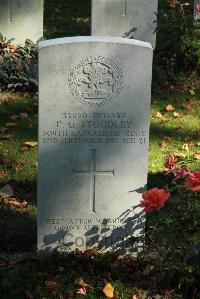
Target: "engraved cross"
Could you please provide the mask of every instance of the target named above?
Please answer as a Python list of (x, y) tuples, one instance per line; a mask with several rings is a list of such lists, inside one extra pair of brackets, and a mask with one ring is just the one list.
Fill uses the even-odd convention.
[(127, 14), (127, 0), (121, 0), (122, 2), (122, 16), (126, 16)]
[(96, 170), (96, 149), (91, 149), (91, 156), (90, 171), (73, 171), (73, 176), (90, 176), (90, 212), (92, 213), (96, 213), (95, 207), (96, 201), (95, 203), (96, 191), (96, 176), (100, 175), (109, 176), (114, 176), (114, 170), (108, 170), (102, 171)]
[(8, 0), (8, 23), (12, 23), (13, 19), (13, 0)]

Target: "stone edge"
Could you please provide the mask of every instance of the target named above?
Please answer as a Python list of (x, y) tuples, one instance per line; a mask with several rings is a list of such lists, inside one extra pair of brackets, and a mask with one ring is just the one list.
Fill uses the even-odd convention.
[(77, 37), (68, 37), (52, 39), (38, 42), (38, 47), (39, 49), (51, 46), (53, 46), (65, 44), (75, 43), (80, 42), (78, 43), (97, 42), (103, 42), (112, 43), (123, 44), (132, 45), (140, 47), (148, 48), (152, 50), (153, 50), (153, 48), (151, 44), (147, 42), (142, 41), (133, 39), (128, 39), (119, 37), (101, 36), (79, 36)]

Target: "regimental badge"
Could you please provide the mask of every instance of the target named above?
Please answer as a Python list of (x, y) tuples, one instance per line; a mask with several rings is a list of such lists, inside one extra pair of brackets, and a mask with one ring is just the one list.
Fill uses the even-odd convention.
[(68, 82), (69, 88), (75, 99), (79, 101), (81, 104), (93, 107), (101, 106), (109, 103), (112, 99), (120, 94), (123, 88), (123, 77), (121, 69), (113, 62), (109, 59), (104, 57), (98, 56), (90, 57), (85, 59), (81, 62), (76, 67), (71, 70), (69, 75)]

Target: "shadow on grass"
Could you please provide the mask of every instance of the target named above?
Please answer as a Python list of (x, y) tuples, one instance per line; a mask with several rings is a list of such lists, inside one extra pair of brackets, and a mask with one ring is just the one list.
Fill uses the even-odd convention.
[(156, 123), (151, 123), (150, 130), (150, 141), (156, 139), (160, 139), (161, 141), (164, 137), (168, 136), (169, 137), (176, 137), (176, 139), (183, 139), (188, 137), (194, 134), (195, 132), (196, 131), (191, 128), (187, 127), (187, 129), (185, 128), (178, 128), (178, 126), (176, 127), (169, 127), (163, 126), (159, 123), (155, 124)]
[(36, 250), (36, 237), (37, 233), (36, 228), (36, 217), (34, 209), (30, 210), (22, 209), (12, 209), (5, 207), (0, 207), (0, 252), (5, 252), (9, 253), (18, 252), (32, 252)]

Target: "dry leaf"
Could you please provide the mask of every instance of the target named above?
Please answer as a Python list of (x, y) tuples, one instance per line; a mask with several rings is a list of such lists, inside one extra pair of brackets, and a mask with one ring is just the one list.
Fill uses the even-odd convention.
[(19, 118), (20, 117), (16, 115), (12, 115), (11, 117), (10, 115), (10, 119), (15, 120)]
[(174, 107), (170, 104), (169, 104), (164, 108), (168, 111), (174, 111)]
[(159, 112), (157, 112), (156, 115), (156, 117), (161, 118), (163, 118), (163, 114)]
[(26, 141), (28, 142), (24, 142), (23, 145), (23, 146), (27, 146), (32, 147), (36, 146), (38, 143), (34, 141)]
[(57, 271), (61, 273), (65, 271), (65, 268), (61, 266), (59, 267), (58, 267)]
[(8, 184), (7, 185), (3, 187), (0, 191), (0, 195), (4, 197), (10, 197), (14, 195), (14, 192), (12, 187)]
[(188, 153), (189, 151), (189, 145), (187, 144), (183, 144), (182, 149), (183, 150), (187, 151)]
[(160, 144), (161, 148), (164, 148), (168, 145), (163, 141), (161, 141)]
[(19, 125), (16, 123), (6, 123), (6, 127), (15, 127)]
[(174, 153), (175, 158), (185, 158), (187, 156), (185, 154), (181, 153)]
[(0, 178), (4, 178), (4, 177), (8, 176), (8, 172), (6, 171), (0, 171)]
[(20, 161), (16, 161), (14, 167), (16, 172), (21, 171), (23, 169), (23, 165)]
[(28, 113), (20, 113), (21, 120), (22, 119), (27, 119), (28, 117)]
[(11, 134), (7, 134), (2, 136), (4, 137), (2, 138), (6, 139), (10, 139), (14, 136)]
[[(170, 7), (175, 8), (177, 4), (178, 1), (176, 0), (169, 0), (169, 3)], [(134, 298), (133, 297), (133, 299), (134, 299)]]
[(195, 91), (192, 89), (189, 91), (191, 95), (195, 95)]
[(135, 295), (132, 295), (134, 296), (130, 299), (137, 299), (139, 298)]
[(181, 114), (177, 112), (173, 112), (173, 116), (177, 118), (182, 117), (182, 115)]
[(45, 283), (48, 289), (52, 291), (58, 289), (59, 288), (59, 284), (57, 282), (53, 281), (45, 281)]
[(20, 149), (21, 153), (22, 152), (29, 150), (30, 147), (26, 146), (24, 146), (22, 145)]
[(114, 296), (114, 290), (113, 286), (109, 283), (107, 283), (103, 289), (103, 292), (107, 298), (113, 298)]
[(200, 160), (200, 153), (194, 153), (193, 156), (196, 160)]
[(78, 295), (86, 295), (87, 290), (86, 289), (85, 287), (81, 287), (80, 289), (79, 287), (76, 293)]
[(75, 284), (81, 287), (90, 287), (90, 285), (85, 282), (82, 278), (78, 278), (77, 280), (76, 278)]
[(0, 133), (3, 133), (7, 131), (9, 129), (5, 127), (0, 127)]
[(183, 108), (188, 110), (192, 109), (192, 105), (190, 103), (186, 102), (182, 104), (182, 106)]

